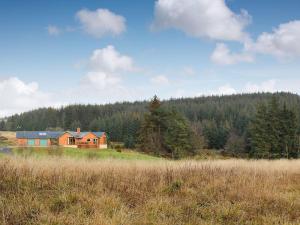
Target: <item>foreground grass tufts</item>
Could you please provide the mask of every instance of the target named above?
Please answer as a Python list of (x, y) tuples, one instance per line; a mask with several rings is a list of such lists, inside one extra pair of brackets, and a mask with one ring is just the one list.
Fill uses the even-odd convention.
[(0, 161), (0, 224), (14, 225), (19, 224), (108, 224), (144, 225), (157, 224), (165, 225), (184, 224), (300, 224), (300, 160), (262, 161), (226, 160), (212, 161), (179, 161), (175, 162), (163, 161), (85, 160), (78, 160), (62, 157), (38, 158), (3, 157)]

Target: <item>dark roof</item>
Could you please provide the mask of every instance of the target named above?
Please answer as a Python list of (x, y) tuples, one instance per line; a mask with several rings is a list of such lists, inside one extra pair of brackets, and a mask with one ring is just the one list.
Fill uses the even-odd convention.
[(57, 131), (19, 131), (17, 132), (16, 133), (16, 138), (35, 139), (42, 139), (57, 138), (63, 134), (65, 132)]
[(94, 134), (98, 137), (102, 137), (105, 133), (106, 132), (91, 132)]
[(90, 133), (92, 133), (96, 135), (97, 137), (101, 137), (104, 133), (105, 135), (105, 132), (80, 132), (79, 134), (76, 132), (72, 132), (68, 131), (66, 132), (72, 135), (72, 136), (78, 138), (82, 138), (86, 135)]
[(73, 137), (78, 138), (82, 138), (89, 133), (91, 132), (81, 132), (78, 134), (77, 132), (67, 131), (67, 133), (71, 134)]

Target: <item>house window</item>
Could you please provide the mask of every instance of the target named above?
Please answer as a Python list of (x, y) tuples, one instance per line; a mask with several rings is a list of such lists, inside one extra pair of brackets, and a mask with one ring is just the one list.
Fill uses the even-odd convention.
[(88, 142), (90, 142), (90, 139), (87, 139)]
[(97, 144), (97, 139), (93, 139), (93, 143), (96, 144)]
[(35, 146), (35, 139), (28, 139), (28, 142), (27, 142), (29, 146)]
[(73, 137), (69, 137), (68, 140), (68, 145), (75, 145), (75, 138)]

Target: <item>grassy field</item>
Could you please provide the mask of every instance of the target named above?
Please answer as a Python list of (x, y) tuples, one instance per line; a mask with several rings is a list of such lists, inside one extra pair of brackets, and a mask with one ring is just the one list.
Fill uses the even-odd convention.
[(273, 161), (215, 160), (200, 161), (134, 160), (100, 160), (74, 159), (63, 157), (12, 157), (0, 158), (0, 224), (62, 224), (137, 225), (226, 224), (300, 224), (300, 160), (289, 161), (285, 160)]
[(119, 152), (113, 149), (82, 149), (66, 148), (60, 147), (62, 148), (14, 148), (13, 150), (14, 154), (20, 156), (25, 157), (46, 158), (50, 156), (59, 157), (66, 157), (78, 159), (115, 159), (136, 160), (155, 160), (159, 159), (159, 158), (145, 154), (134, 151), (128, 150), (123, 150)]

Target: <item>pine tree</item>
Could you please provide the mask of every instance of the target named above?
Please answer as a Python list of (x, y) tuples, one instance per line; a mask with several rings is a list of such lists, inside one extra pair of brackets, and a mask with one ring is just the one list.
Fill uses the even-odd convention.
[(252, 122), (250, 126), (251, 140), (252, 146), (251, 155), (255, 157), (262, 158), (269, 158), (270, 151), (271, 147), (270, 143), (270, 139), (268, 135), (269, 129), (268, 117), (267, 108), (265, 104), (259, 104), (257, 108), (257, 112), (255, 118)]
[(174, 110), (169, 114), (169, 119), (165, 121), (166, 123), (165, 125), (166, 129), (164, 133), (164, 145), (167, 150), (171, 153), (172, 157), (173, 158), (177, 159), (189, 154), (195, 154), (194, 150), (193, 141), (192, 136), (193, 138), (193, 133), (188, 124), (187, 120)]
[(173, 158), (179, 158), (189, 154), (193, 154), (195, 148), (193, 138), (193, 133), (191, 128), (185, 118), (183, 117), (177, 112), (174, 109), (170, 111), (161, 107), (161, 104), (157, 96), (154, 96), (148, 107), (150, 112), (146, 114), (140, 130), (139, 137), (139, 146), (142, 151), (150, 152), (154, 153), (158, 155), (167, 155)]
[(267, 114), (268, 118), (266, 118), (266, 120), (268, 124), (268, 140), (271, 146), (270, 152), (270, 156), (273, 158), (280, 158), (281, 156), (281, 151), (282, 151), (280, 143), (281, 139), (280, 140), (281, 135), (280, 135), (282, 127), (280, 121), (281, 118), (280, 111), (279, 101), (277, 97), (273, 96), (270, 102), (269, 103), (269, 108)]
[(160, 108), (161, 104), (161, 102), (157, 96), (158, 95), (154, 95), (154, 96), (150, 102), (149, 107), (148, 107), (150, 112), (154, 112), (158, 109)]
[(284, 106), (281, 112), (280, 113), (280, 124), (281, 128), (280, 132), (281, 146), (281, 157), (285, 157), (288, 158), (293, 157), (297, 157), (297, 151), (298, 147), (297, 138), (297, 120), (296, 115), (292, 110), (288, 110), (286, 104), (284, 104)]

